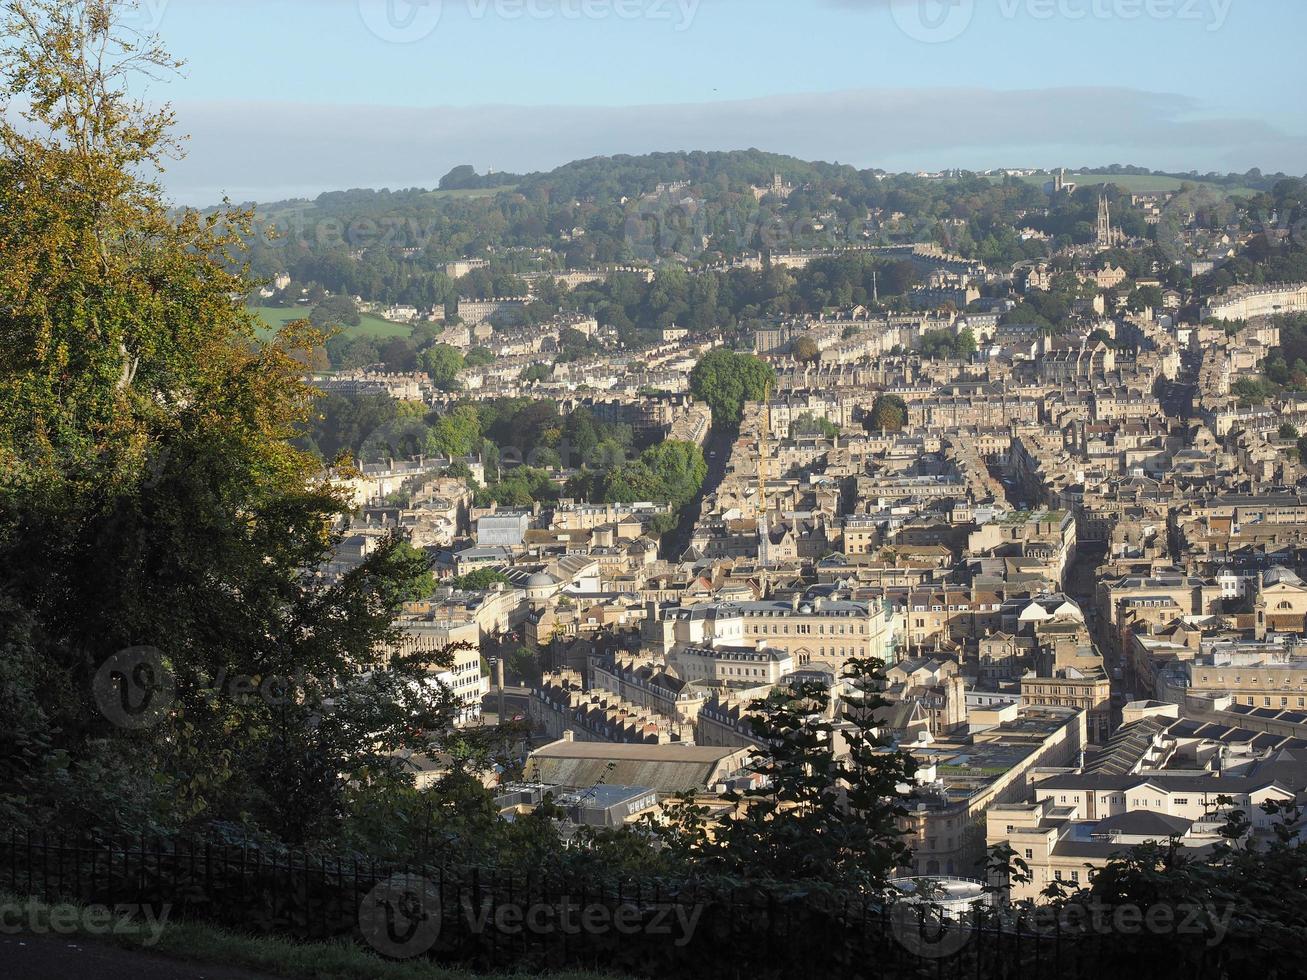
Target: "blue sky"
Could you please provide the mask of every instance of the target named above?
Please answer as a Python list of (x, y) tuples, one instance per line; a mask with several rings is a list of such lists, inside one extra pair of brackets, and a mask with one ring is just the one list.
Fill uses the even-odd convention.
[(1129, 162), (1165, 169), (1307, 171), (1307, 68), (1295, 49), (1307, 34), (1307, 5), (1298, 0), (428, 0), (142, 0), (142, 15), (188, 65), (185, 77), (149, 91), (174, 103), (191, 152), (167, 177), (177, 199), (202, 204), (225, 192), (238, 198), (291, 196), (335, 187), (430, 185), (458, 162), (506, 170), (547, 168), (580, 156), (649, 150), (759, 148), (894, 170)]

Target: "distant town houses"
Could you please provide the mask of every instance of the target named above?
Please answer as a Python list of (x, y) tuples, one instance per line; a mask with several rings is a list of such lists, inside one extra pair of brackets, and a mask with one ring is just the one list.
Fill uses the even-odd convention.
[[(331, 475), (356, 504), (331, 561), (316, 572), (328, 582), (354, 569), (395, 533), (430, 554), (434, 592), (405, 607), (405, 643), (464, 642), (477, 649), (440, 676), (466, 700), (465, 725), (503, 702), (525, 728), (526, 781), (502, 787), (504, 813), (517, 813), (548, 786), (580, 819), (607, 826), (656, 813), (673, 794), (688, 791), (708, 810), (730, 806), (726, 793), (759, 784), (748, 763), (760, 744), (755, 724), (769, 700), (803, 682), (828, 692), (828, 721), (841, 718), (851, 661), (883, 664), (879, 734), (918, 763), (898, 827), (911, 851), (901, 875), (962, 878), (1010, 899), (1035, 898), (1052, 883), (1084, 884), (1123, 846), (1166, 839), (1201, 853), (1217, 842), (1227, 796), (1248, 811), (1271, 799), (1307, 799), (1307, 584), (1307, 482), (1297, 433), (1307, 433), (1307, 401), (1285, 384), (1260, 399), (1268, 363), (1294, 333), (1284, 316), (1307, 311), (1307, 287), (1295, 284), (1217, 288), (1189, 280), (1190, 267), (1228, 262), (1247, 237), (1239, 227), (1202, 228), (1165, 192), (1101, 198), (1089, 240), (1076, 245), (1024, 228), (1030, 258), (1002, 268), (923, 241), (717, 254), (684, 274), (735, 269), (803, 271), (819, 260), (858, 255), (912, 264), (917, 284), (887, 304), (875, 278), (865, 300), (803, 314), (760, 316), (728, 341), (767, 362), (776, 380), (744, 401), (738, 426), (721, 426), (687, 380), (701, 357), (729, 340), (667, 319), (625, 348), (602, 313), (562, 313), (529, 326), (519, 317), (532, 296), (463, 300), (440, 342), (491, 351), (458, 372), (459, 391), (435, 391), (424, 377), (357, 370), (314, 379), (327, 392), (380, 393), (442, 411), (470, 399), (550, 399), (561, 420), (583, 407), (595, 420), (629, 426), (639, 446), (674, 440), (702, 447), (709, 478), (685, 505), (576, 499), (562, 491), (581, 464), (569, 455), (544, 467), (559, 499), (509, 507), (486, 501), (484, 459), (394, 458)], [(620, 273), (653, 281), (653, 267), (563, 268), (554, 255), (522, 277), (534, 294), (547, 279), (574, 290)], [(1172, 269), (1122, 230), (1127, 206), (1179, 235)], [(1032, 870), (1029, 884), (986, 879), (985, 851), (1006, 843)], [(760, 202), (790, 200), (800, 188), (781, 175), (752, 188)], [(907, 216), (883, 207), (867, 217), (880, 229), (905, 227)], [(490, 266), (471, 258), (446, 267), (455, 280)], [(557, 356), (565, 329), (582, 334), (588, 346)], [(665, 181), (654, 197), (686, 195), (690, 185)], [(1050, 198), (1073, 190), (1064, 173), (1052, 175)], [(1245, 832), (1253, 840), (1271, 832), (1259, 816)]]

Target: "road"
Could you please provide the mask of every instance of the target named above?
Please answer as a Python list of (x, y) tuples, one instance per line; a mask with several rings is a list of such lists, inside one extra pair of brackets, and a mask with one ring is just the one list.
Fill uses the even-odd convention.
[(723, 480), (733, 444), (735, 433), (713, 426), (703, 448), (707, 465), (707, 473), (699, 495), (681, 511), (678, 527), (664, 539), (662, 558), (676, 562), (689, 546), (694, 526), (698, 519), (703, 499), (709, 494), (715, 492)]
[(1170, 417), (1185, 420), (1193, 416), (1198, 373), (1201, 361), (1201, 355), (1186, 351), (1182, 355), (1182, 366), (1180, 376), (1173, 382), (1163, 382), (1159, 398), (1165, 414)]

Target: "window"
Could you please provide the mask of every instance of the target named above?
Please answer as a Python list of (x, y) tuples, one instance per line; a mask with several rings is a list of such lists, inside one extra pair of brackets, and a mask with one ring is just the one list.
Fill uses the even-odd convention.
[(1071, 870), (1070, 875), (1071, 881), (1077, 883), (1079, 882), (1079, 870)]
[(1027, 848), (1024, 852), (1025, 859), (1028, 861), (1033, 859), (1033, 849)]
[(1185, 806), (1189, 804), (1189, 798), (1175, 798), (1174, 803), (1178, 806)]

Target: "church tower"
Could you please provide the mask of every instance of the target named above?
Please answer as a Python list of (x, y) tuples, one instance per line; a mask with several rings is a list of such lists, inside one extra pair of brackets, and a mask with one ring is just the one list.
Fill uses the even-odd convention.
[(1097, 224), (1097, 246), (1102, 249), (1113, 248), (1117, 243), (1118, 234), (1112, 227), (1110, 208), (1106, 195), (1100, 195), (1099, 202)]

